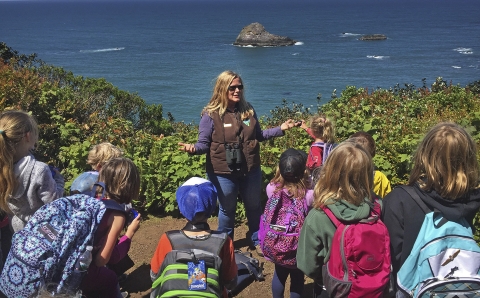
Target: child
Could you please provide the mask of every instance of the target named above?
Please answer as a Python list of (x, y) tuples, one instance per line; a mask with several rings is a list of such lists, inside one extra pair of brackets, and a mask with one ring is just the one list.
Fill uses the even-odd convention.
[[(115, 263), (124, 258), (127, 254), (131, 244), (131, 240), (140, 225), (140, 214), (129, 224), (124, 235), (120, 239), (117, 244), (117, 240), (126, 223), (126, 218), (124, 213), (119, 211), (109, 209), (105, 213), (100, 224), (95, 233), (93, 249), (93, 260), (81, 285), (82, 292), (88, 297), (95, 295), (99, 297), (109, 297), (114, 298), (125, 297), (129, 294), (125, 292), (121, 293), (116, 273), (105, 266), (108, 263)], [(105, 200), (113, 200), (120, 204), (128, 204), (133, 200), (137, 200), (139, 196), (140, 184), (140, 176), (137, 168), (132, 161), (126, 158), (114, 158), (105, 163), (99, 175), (99, 180), (105, 184)]]
[(426, 207), (439, 212), (449, 221), (459, 221), (463, 216), (471, 227), (474, 217), (480, 207), (479, 166), (477, 158), (477, 148), (474, 140), (462, 127), (454, 123), (443, 122), (436, 125), (427, 133), (419, 145), (413, 157), (413, 166), (406, 189), (400, 187), (396, 188), (384, 198), (385, 207), (383, 219), (389, 231), (391, 240), (393, 273), (397, 274), (399, 270), (411, 253), (425, 217), (425, 213), (420, 206), (406, 190), (410, 190), (417, 194)]
[[(274, 223), (281, 226), (295, 226), (294, 230), (284, 231), (288, 233), (299, 233), (302, 224), (313, 202), (313, 190), (309, 189), (309, 180), (306, 171), (306, 153), (302, 151), (290, 148), (281, 154), (275, 177), (271, 181), (266, 188), (268, 199), (264, 215), (262, 217), (262, 223), (269, 225)], [(296, 267), (296, 246), (298, 242), (298, 236), (293, 237), (281, 236), (273, 237), (270, 242), (268, 233), (261, 232), (261, 238), (262, 248), (266, 258), (275, 262), (275, 268), (272, 283), (272, 291), (273, 297), (284, 298), (285, 283), (290, 274), (290, 297), (301, 297), (304, 287), (304, 275), (302, 271)], [(298, 210), (303, 214), (290, 213), (286, 210), (293, 205), (294, 209), (291, 210)], [(290, 251), (285, 251), (280, 243), (288, 243)], [(291, 214), (287, 220), (285, 214)], [(289, 205), (283, 200), (290, 200)], [(275, 245), (275, 240), (280, 245), (280, 246)], [(275, 250), (281, 251), (278, 255)]]
[[(328, 161), (322, 168), (318, 182), (314, 189), (314, 208), (309, 213), (302, 228), (297, 251), (297, 265), (304, 273), (315, 281), (314, 297), (320, 297), (322, 290), (322, 285), (327, 273), (322, 274), (322, 270), (332, 253), (331, 247), (340, 243), (331, 243), (336, 231), (336, 226), (324, 210), (328, 210), (339, 221), (353, 224), (369, 217), (371, 213), (371, 191), (373, 184), (373, 167), (370, 155), (359, 145), (349, 142), (345, 142), (337, 146), (328, 157)], [(388, 248), (388, 236), (383, 238), (383, 244)], [(389, 255), (388, 256), (388, 267), (390, 266)], [(376, 239), (368, 239), (369, 242)], [(386, 276), (388, 281), (388, 272)], [(380, 209), (379, 205), (376, 210)]]
[(303, 128), (314, 140), (310, 148), (307, 160), (307, 166), (310, 171), (312, 171), (316, 168), (320, 167), (326, 159), (331, 150), (333, 149), (335, 140), (333, 123), (323, 114), (313, 116), (310, 120), (310, 127), (307, 126), (303, 120), (300, 128)]
[[(381, 198), (384, 198), (391, 190), (391, 186), (390, 182), (386, 176), (381, 171), (374, 169), (374, 185), (373, 190), (375, 194)], [(349, 140), (353, 141), (358, 144), (359, 144), (368, 152), (369, 152), (373, 159), (375, 155), (375, 141), (371, 135), (362, 131), (360, 131), (350, 136)]]
[(53, 178), (52, 172), (48, 165), (38, 161), (34, 157), (30, 152), (34, 149), (38, 139), (38, 127), (34, 118), (26, 112), (16, 110), (4, 111), (0, 116), (0, 167), (3, 171), (0, 175), (0, 209), (7, 213), (10, 218), (10, 223), (14, 232), (21, 231), (33, 213), (43, 205), (63, 196), (64, 180), (63, 176), (55, 168)]
[(98, 180), (99, 171), (102, 167), (104, 163), (111, 159), (123, 156), (123, 151), (117, 147), (108, 142), (104, 142), (94, 146), (88, 153), (87, 162), (92, 168), (93, 171), (84, 172), (75, 179), (72, 184), (70, 189), (70, 193), (73, 194), (81, 193), (84, 194), (91, 195), (93, 186)]
[[(202, 249), (208, 252), (218, 254), (221, 259), (221, 271), (219, 273), (224, 288), (219, 290), (219, 294), (223, 293), (224, 298), (228, 298), (227, 289), (231, 289), (236, 285), (237, 273), (237, 266), (235, 262), (233, 242), (224, 232), (212, 231), (208, 225), (207, 220), (215, 210), (217, 199), (217, 191), (211, 182), (202, 178), (194, 177), (186, 181), (176, 192), (176, 197), (179, 209), (181, 213), (188, 221), (185, 227), (179, 231), (171, 231), (162, 235), (151, 261), (151, 276), (154, 283), (161, 274), (169, 274), (161, 271), (169, 260), (170, 253), (174, 253), (174, 249), (183, 249), (187, 248), (196, 249)], [(165, 289), (159, 285), (152, 290), (151, 297), (158, 297)], [(168, 290), (188, 290), (186, 284), (176, 282), (177, 288), (172, 288)], [(172, 243), (171, 238), (173, 234), (177, 236), (175, 243)], [(211, 275), (207, 269), (206, 275)], [(190, 296), (194, 297), (194, 290)], [(185, 286), (181, 289), (179, 284)]]

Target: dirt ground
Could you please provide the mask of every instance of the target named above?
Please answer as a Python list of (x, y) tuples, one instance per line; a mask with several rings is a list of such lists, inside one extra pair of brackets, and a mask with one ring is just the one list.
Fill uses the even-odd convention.
[[(166, 231), (174, 229), (182, 229), (186, 222), (185, 219), (178, 219), (170, 217), (159, 218), (155, 217), (150, 217), (142, 222), (140, 229), (138, 230), (133, 239), (129, 255), (135, 263), (134, 267), (127, 271), (128, 275), (127, 280), (122, 285), (122, 290), (130, 292), (130, 298), (149, 297), (150, 292), (151, 282), (149, 273), (150, 267), (150, 261), (158, 243), (160, 236)], [(273, 264), (260, 257), (253, 250), (252, 254), (262, 262), (265, 262), (264, 266), (265, 282), (254, 282), (237, 296), (245, 298), (250, 297), (272, 297), (271, 284), (274, 268)], [(235, 239), (234, 244), (235, 248), (244, 251), (248, 250), (248, 242), (246, 235), (248, 228), (245, 223), (235, 228)], [(311, 279), (305, 278), (305, 289), (302, 297), (310, 297), (313, 290), (313, 284)], [(209, 222), (211, 229), (217, 229), (217, 218), (212, 218)], [(288, 286), (287, 282), (285, 297), (289, 297)]]

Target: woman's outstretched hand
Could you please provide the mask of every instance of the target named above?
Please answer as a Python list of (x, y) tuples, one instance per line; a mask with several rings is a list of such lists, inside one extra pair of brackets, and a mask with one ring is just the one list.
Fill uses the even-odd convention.
[(193, 154), (196, 151), (194, 145), (192, 144), (188, 144), (179, 142), (178, 144), (179, 146), (179, 150), (182, 151)]
[(295, 122), (294, 120), (290, 119), (288, 119), (288, 120), (281, 124), (281, 126), (280, 126), (282, 131), (287, 130), (293, 127), (299, 126), (303, 123), (300, 121)]

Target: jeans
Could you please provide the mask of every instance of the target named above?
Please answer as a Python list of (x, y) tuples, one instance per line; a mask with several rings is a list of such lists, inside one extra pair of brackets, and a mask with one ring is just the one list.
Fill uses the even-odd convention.
[(274, 298), (283, 298), (284, 296), (285, 284), (288, 277), (290, 274), (290, 298), (301, 298), (304, 288), (304, 274), (301, 270), (297, 268), (293, 269), (288, 268), (275, 264), (275, 268), (274, 275), (272, 279), (272, 294)]
[(209, 180), (213, 183), (217, 190), (219, 206), (219, 214), (218, 219), (219, 223), (218, 228), (219, 231), (227, 232), (230, 237), (234, 240), (234, 230), (237, 196), (240, 195), (245, 207), (246, 216), (248, 221), (248, 227), (251, 234), (251, 239), (253, 246), (259, 245), (258, 234), (260, 221), (260, 217), (262, 213), (261, 200), (260, 200), (262, 181), (262, 173), (259, 166), (249, 172), (245, 175), (229, 174), (221, 174), (207, 173)]

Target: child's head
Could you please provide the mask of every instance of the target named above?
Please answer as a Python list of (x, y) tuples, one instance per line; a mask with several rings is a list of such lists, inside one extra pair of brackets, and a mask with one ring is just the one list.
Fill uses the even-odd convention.
[(434, 126), (426, 135), (419, 145), (414, 155), (413, 160), (414, 164), (410, 175), (409, 184), (412, 185), (418, 182), (423, 189), (428, 191), (434, 190), (440, 195), (445, 198), (453, 200), (463, 196), (473, 189), (478, 187), (479, 179), (479, 165), (476, 156), (477, 149), (475, 143), (470, 135), (460, 126), (454, 123), (443, 122)]
[(91, 166), (93, 170), (99, 171), (105, 162), (111, 159), (123, 156), (123, 151), (117, 147), (108, 142), (104, 142), (96, 145), (89, 151), (87, 159), (87, 163)]
[(349, 140), (355, 143), (360, 145), (370, 154), (372, 158), (375, 156), (376, 150), (375, 142), (372, 136), (366, 132), (360, 131), (350, 136)]
[(13, 163), (28, 155), (31, 150), (34, 149), (35, 145), (38, 140), (38, 126), (33, 116), (25, 112), (16, 110), (9, 111), (5, 111), (0, 114), (0, 166), (1, 170), (0, 179), (0, 209), (4, 211), (8, 211), (7, 200), (14, 190), (16, 185), (16, 181), (13, 170)]
[(29, 154), (30, 150), (32, 150), (38, 140), (38, 126), (36, 121), (33, 116), (23, 111), (15, 110), (9, 110), (11, 111), (6, 111), (0, 114), (0, 135), (2, 136), (0, 139), (0, 144), (2, 159), (9, 160), (15, 162)]
[(138, 199), (140, 188), (140, 175), (138, 170), (134, 163), (130, 159), (122, 157), (115, 158), (108, 161), (104, 164), (99, 174), (99, 181), (105, 183), (105, 191), (107, 197), (121, 203), (127, 204)]
[(300, 197), (304, 196), (307, 182), (308, 175), (306, 168), (307, 154), (303, 151), (290, 148), (281, 154), (275, 177), (274, 177), (271, 182), (277, 185), (277, 188), (287, 188), (290, 194), (296, 197)]
[(338, 200), (343, 199), (350, 203), (358, 206), (366, 199), (371, 200), (371, 190), (373, 186), (373, 178), (372, 174), (373, 168), (372, 162), (370, 154), (359, 145), (351, 142), (343, 142), (334, 149), (329, 155), (321, 171), (319, 179), (314, 189), (315, 199), (314, 207), (319, 208), (323, 205), (328, 204), (329, 199)]
[(334, 128), (333, 123), (326, 116), (322, 114), (318, 114), (311, 117), (310, 122), (310, 128), (314, 136), (321, 139), (325, 142), (330, 143), (335, 143)]
[(194, 224), (199, 223), (206, 222), (207, 220), (215, 210), (217, 199), (217, 192), (215, 186), (209, 181), (205, 179), (197, 177), (192, 177), (179, 187), (176, 193), (176, 198), (180, 212), (188, 221)]

